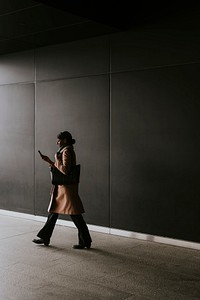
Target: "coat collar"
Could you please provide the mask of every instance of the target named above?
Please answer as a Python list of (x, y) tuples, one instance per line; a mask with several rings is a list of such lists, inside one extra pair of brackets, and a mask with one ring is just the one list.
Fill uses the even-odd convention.
[(73, 150), (73, 146), (71, 145), (67, 145), (69, 146), (64, 146), (60, 147), (58, 151), (57, 152), (57, 153), (61, 153), (65, 150), (68, 149)]

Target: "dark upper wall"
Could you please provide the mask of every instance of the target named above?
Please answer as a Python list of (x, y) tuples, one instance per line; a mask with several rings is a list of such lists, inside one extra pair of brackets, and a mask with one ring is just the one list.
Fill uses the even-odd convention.
[(200, 193), (199, 182), (199, 146), (198, 134), (200, 126), (199, 115), (199, 86), (198, 81), (200, 52), (198, 11), (194, 11), (190, 14), (171, 17), (157, 23), (140, 27), (127, 32), (114, 35), (43, 48), (21, 53), (0, 56), (0, 83), (1, 125), (0, 129), (1, 143), (0, 208), (45, 215), (48, 206), (50, 185), (48, 169), (38, 156), (37, 151), (39, 149), (52, 157), (56, 151), (55, 138), (58, 131), (67, 129), (72, 132), (77, 141), (76, 147), (77, 157), (82, 166), (80, 193), (87, 211), (86, 218), (88, 223), (199, 242), (199, 211), (198, 198)]

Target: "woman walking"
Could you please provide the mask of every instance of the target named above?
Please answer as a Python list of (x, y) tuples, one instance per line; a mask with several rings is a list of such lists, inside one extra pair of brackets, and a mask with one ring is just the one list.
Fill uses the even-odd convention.
[[(59, 214), (65, 214), (70, 215), (71, 218), (78, 230), (78, 244), (73, 246), (74, 249), (79, 249), (90, 248), (92, 240), (87, 226), (82, 215), (84, 212), (84, 208), (81, 200), (78, 193), (78, 183), (74, 183), (72, 184), (56, 185), (52, 187), (50, 203), (48, 210), (49, 214), (46, 222), (43, 228), (38, 232), (37, 236), (38, 238), (32, 240), (36, 244), (43, 244), (47, 247), (50, 243), (50, 239), (52, 235), (56, 222), (58, 218)], [(57, 168), (60, 172), (66, 175), (70, 172), (72, 166), (76, 165), (76, 156), (74, 151), (73, 144), (75, 144), (75, 140), (71, 137), (73, 136), (67, 131), (63, 131), (65, 132), (60, 132), (57, 136), (57, 144), (59, 149), (55, 155), (55, 162), (51, 161), (49, 157), (41, 154), (42, 159), (49, 164), (49, 167), (53, 168)]]

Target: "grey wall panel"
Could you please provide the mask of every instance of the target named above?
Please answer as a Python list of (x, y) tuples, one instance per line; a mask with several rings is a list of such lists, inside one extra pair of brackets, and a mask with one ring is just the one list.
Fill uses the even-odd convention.
[(6, 209), (30, 213), (34, 213), (34, 85), (30, 84), (26, 85), (22, 85), (0, 86), (0, 137), (1, 141), (0, 146), (0, 163), (1, 167), (0, 178), (0, 189), (1, 193), (0, 198), (0, 207)]
[(134, 28), (134, 30), (119, 34), (114, 35), (111, 39), (111, 68), (112, 72), (149, 68), (169, 65), (180, 64), (198, 61), (200, 60), (200, 28), (199, 9), (195, 11), (187, 11), (186, 14), (182, 12), (178, 16), (168, 17), (162, 20), (158, 20), (151, 24), (147, 24), (146, 26), (138, 27)]
[(200, 177), (199, 173), (200, 165), (199, 157), (200, 147), (199, 133), (200, 127), (199, 77), (200, 65), (196, 64), (186, 66), (125, 73), (112, 76), (112, 115), (111, 168), (111, 227), (187, 240), (200, 241), (199, 201), (200, 187)]
[[(77, 160), (81, 165), (81, 172), (80, 195), (82, 199), (87, 213), (86, 218), (89, 223), (107, 226), (109, 225), (109, 76), (105, 75), (103, 76), (98, 76), (49, 82), (45, 83), (39, 83), (37, 87), (36, 122), (36, 148), (53, 158), (55, 152), (57, 151), (56, 140), (57, 133), (64, 130), (69, 130), (77, 141), (75, 148), (77, 156)], [(41, 214), (46, 214), (49, 198), (50, 181), (48, 167), (38, 156), (36, 159), (36, 213)]]
[(37, 80), (46, 80), (62, 78), (66, 78), (105, 73), (109, 72), (109, 49), (108, 42), (106, 38), (96, 38), (94, 39), (77, 41), (72, 43), (68, 43), (59, 45), (42, 48), (38, 49), (36, 54)]
[(23, 52), (4, 55), (0, 57), (0, 85), (5, 84), (15, 83), (26, 82), (33, 82), (34, 80), (34, 52), (32, 51), (26, 51), (28, 52)]

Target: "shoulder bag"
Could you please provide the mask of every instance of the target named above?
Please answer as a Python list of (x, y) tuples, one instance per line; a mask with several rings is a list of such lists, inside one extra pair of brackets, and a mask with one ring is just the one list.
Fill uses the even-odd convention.
[(52, 167), (51, 170), (50, 175), (51, 173), (51, 181), (53, 185), (68, 185), (72, 184), (79, 183), (80, 173), (80, 165), (74, 165), (73, 167), (72, 165), (71, 171), (66, 175), (59, 171), (56, 167)]
[(66, 175), (61, 172), (55, 167), (51, 167), (50, 176), (51, 174), (51, 181), (53, 185), (68, 185), (72, 184), (79, 183), (80, 175), (80, 164), (78, 165), (72, 165), (70, 172)]

